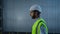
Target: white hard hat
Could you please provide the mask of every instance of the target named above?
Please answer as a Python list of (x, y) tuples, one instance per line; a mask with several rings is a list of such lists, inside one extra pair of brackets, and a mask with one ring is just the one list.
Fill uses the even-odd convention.
[(41, 12), (42, 11), (40, 6), (36, 4), (34, 5), (32, 5), (30, 9), (30, 11), (33, 10), (37, 10)]

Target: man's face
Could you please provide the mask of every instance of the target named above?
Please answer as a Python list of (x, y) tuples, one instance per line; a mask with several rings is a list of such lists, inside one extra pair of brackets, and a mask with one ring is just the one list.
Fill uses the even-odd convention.
[(33, 19), (38, 18), (38, 12), (30, 11), (30, 15), (32, 18)]

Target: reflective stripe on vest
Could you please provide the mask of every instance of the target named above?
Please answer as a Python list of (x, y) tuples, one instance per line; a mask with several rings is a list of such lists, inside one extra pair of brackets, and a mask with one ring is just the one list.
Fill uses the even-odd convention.
[[(45, 23), (43, 22), (46, 22), (42, 19), (39, 19), (33, 24), (32, 29), (32, 34), (38, 34), (36, 33), (40, 34), (40, 28), (43, 24), (46, 29), (46, 34), (48, 34), (48, 29)], [(38, 31), (38, 32), (37, 33), (37, 31)]]

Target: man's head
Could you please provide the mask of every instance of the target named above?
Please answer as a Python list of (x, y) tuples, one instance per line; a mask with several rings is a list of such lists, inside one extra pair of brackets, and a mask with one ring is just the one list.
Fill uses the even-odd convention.
[(32, 10), (34, 11), (30, 11), (30, 17), (31, 15), (32, 19), (35, 19), (39, 17), (41, 13), (42, 12), (40, 12), (37, 10)]
[(39, 5), (33, 5), (30, 9), (30, 15), (32, 18), (33, 19), (39, 18), (41, 13), (41, 9)]

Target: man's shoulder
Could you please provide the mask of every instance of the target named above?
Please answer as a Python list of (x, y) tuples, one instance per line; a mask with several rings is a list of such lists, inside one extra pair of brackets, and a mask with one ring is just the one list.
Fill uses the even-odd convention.
[(41, 21), (45, 23), (47, 22), (42, 18), (40, 18), (40, 22)]
[(46, 21), (42, 18), (39, 18), (41, 22), (42, 21)]

